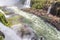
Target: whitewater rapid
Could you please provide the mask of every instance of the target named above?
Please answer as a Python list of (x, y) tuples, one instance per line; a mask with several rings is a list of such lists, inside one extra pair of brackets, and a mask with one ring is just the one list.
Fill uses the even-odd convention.
[[(32, 14), (29, 14), (26, 12), (21, 11), (21, 10), (14, 6), (13, 7), (6, 7), (6, 9), (13, 10), (14, 13), (16, 14), (19, 14), (21, 16), (27, 19), (27, 20), (29, 19), (29, 20), (32, 20), (30, 22), (33, 22), (28, 25), (31, 25), (31, 27), (36, 33), (39, 36), (42, 35), (44, 39), (44, 40), (60, 40), (60, 32), (58, 30), (56, 30), (56, 28), (53, 27), (53, 26), (45, 22), (44, 20), (41, 19), (40, 17), (38, 17)], [(15, 32), (13, 30), (10, 37), (9, 37), (14, 38), (15, 35)], [(9, 31), (7, 32), (6, 33), (8, 34), (7, 38), (10, 38), (8, 37), (10, 32), (11, 32), (10, 30), (12, 29), (9, 29)], [(8, 29), (6, 29), (5, 27), (2, 28), (2, 27), (1, 28), (3, 29), (3, 28), (5, 28), (6, 32)], [(26, 38), (26, 39), (23, 39), (23, 40), (30, 40)], [(27, 22), (27, 25), (29, 22)], [(17, 36), (17, 38), (20, 38)], [(12, 34), (14, 34), (14, 36)], [(12, 39), (15, 40), (15, 39)], [(21, 38), (19, 40), (21, 39)], [(32, 25), (33, 24), (33, 25)], [(15, 28), (15, 27), (14, 28)], [(4, 32), (3, 32), (4, 33)], [(9, 32), (9, 33), (8, 32)], [(12, 36), (12, 37), (11, 36)], [(16, 38), (16, 37), (15, 37)], [(17, 40), (18, 40), (18, 39)]]
[(22, 39), (18, 36), (17, 35), (13, 30), (7, 27), (0, 22), (0, 31), (2, 31), (4, 33), (5, 37), (5, 39), (3, 40), (20, 40)]
[[(53, 28), (55, 27), (51, 25), (46, 22), (39, 17), (36, 16), (32, 14), (30, 14), (26, 12), (24, 12), (20, 10), (16, 7), (7, 7), (7, 8), (12, 10), (16, 13), (14, 14), (18, 14), (26, 18), (31, 20), (33, 23), (30, 23), (34, 25), (31, 27), (34, 31), (35, 29), (36, 34), (40, 36), (40, 35), (44, 35), (42, 36), (45, 37), (45, 39), (43, 40), (60, 40), (60, 32), (55, 28)], [(28, 22), (27, 21), (27, 23), (28, 23)], [(40, 32), (40, 30), (41, 30), (41, 31)]]

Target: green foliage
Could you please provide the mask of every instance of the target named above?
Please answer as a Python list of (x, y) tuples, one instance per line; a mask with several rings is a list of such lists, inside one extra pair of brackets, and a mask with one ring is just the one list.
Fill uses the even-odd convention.
[(0, 40), (3, 40), (3, 38), (4, 37), (0, 36)]
[(46, 0), (31, 0), (32, 4), (32, 8), (41, 9), (43, 8), (45, 3), (46, 3)]
[(5, 16), (1, 13), (0, 14), (0, 20), (4, 25), (9, 26), (10, 26), (10, 23), (6, 20)]

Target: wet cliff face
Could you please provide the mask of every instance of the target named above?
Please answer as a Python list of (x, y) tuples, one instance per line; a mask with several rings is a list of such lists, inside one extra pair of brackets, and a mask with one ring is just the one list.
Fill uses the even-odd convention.
[(55, 2), (57, 3), (53, 4), (50, 12), (52, 15), (56, 15), (56, 16), (60, 17), (60, 2)]

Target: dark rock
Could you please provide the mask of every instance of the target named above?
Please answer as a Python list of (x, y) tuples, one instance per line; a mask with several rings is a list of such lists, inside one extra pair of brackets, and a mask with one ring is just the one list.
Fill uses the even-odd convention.
[(0, 30), (0, 37), (1, 35), (4, 39), (5, 37), (5, 36)]
[(60, 2), (57, 2), (53, 4), (50, 12), (52, 15), (59, 16), (60, 18)]

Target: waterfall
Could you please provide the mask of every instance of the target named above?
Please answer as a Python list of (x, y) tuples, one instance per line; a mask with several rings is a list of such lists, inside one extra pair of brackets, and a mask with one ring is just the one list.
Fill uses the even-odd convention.
[(16, 6), (20, 8), (30, 8), (30, 1), (32, 0), (0, 0), (0, 6)]
[(48, 9), (47, 14), (49, 14), (52, 7), (52, 5), (50, 5)]
[(26, 0), (24, 4), (25, 9), (26, 8), (30, 8), (30, 4), (31, 0)]
[(3, 40), (20, 40), (22, 39), (18, 36), (16, 34), (13, 30), (7, 27), (0, 22), (0, 31), (4, 33), (5, 37), (5, 39)]
[(28, 8), (30, 8), (30, 4), (31, 0), (20, 0), (19, 2), (14, 5), (21, 9)]

